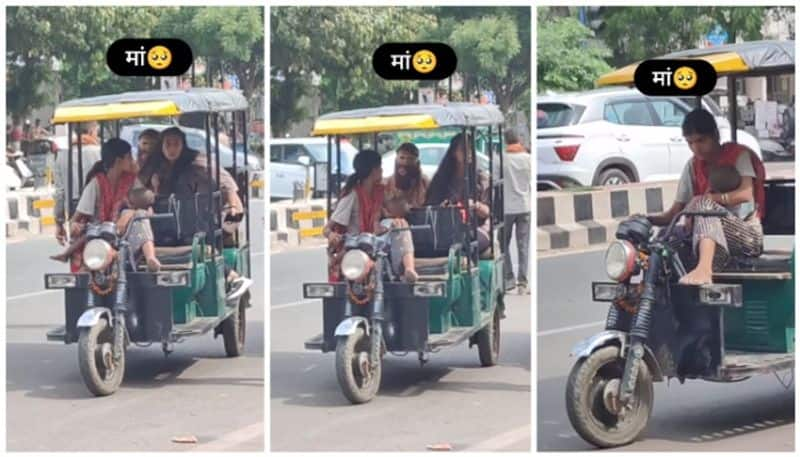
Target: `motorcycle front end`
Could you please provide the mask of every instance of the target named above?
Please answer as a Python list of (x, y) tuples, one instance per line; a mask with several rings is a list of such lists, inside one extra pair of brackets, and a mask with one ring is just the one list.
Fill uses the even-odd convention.
[[(609, 246), (605, 257), (607, 274), (614, 282), (597, 282), (592, 285), (594, 302), (611, 302), (607, 316), (605, 330), (582, 341), (573, 348), (571, 355), (577, 359), (569, 375), (566, 390), (566, 409), (572, 426), (583, 439), (601, 449), (625, 445), (635, 441), (647, 427), (653, 405), (653, 374), (649, 365), (655, 360), (647, 343), (662, 259), (658, 250), (643, 249), (649, 237), (651, 226), (642, 220), (636, 220), (627, 227), (621, 227), (623, 234)], [(630, 280), (641, 273), (641, 282), (634, 283)]]
[[(90, 226), (87, 231), (87, 242), (83, 252), (84, 263), (90, 274), (90, 287), (87, 294), (87, 309), (79, 318), (77, 326), (79, 332), (78, 345), (79, 368), (84, 382), (90, 392), (97, 396), (107, 396), (116, 392), (123, 381), (125, 370), (126, 322), (125, 318), (127, 297), (125, 262), (127, 255), (127, 243), (118, 240), (115, 223), (105, 223)], [(113, 297), (113, 307), (110, 309), (95, 303), (109, 296)]]
[(357, 404), (369, 402), (377, 395), (382, 377), (382, 362), (384, 346), (383, 330), (384, 312), (384, 293), (383, 282), (388, 260), (384, 237), (369, 234), (363, 234), (356, 236), (348, 236), (345, 241), (345, 254), (342, 260), (341, 270), (347, 286), (347, 299), (345, 307), (345, 318), (335, 329), (336, 345), (336, 356), (335, 360), (337, 379), (343, 393), (350, 402)]

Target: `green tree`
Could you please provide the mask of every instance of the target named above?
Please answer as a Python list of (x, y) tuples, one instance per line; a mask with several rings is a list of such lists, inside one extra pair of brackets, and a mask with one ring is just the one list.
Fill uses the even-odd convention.
[(53, 86), (59, 84), (64, 97), (69, 98), (89, 94), (94, 95), (135, 88), (147, 83), (143, 80), (118, 77), (110, 73), (106, 67), (105, 52), (110, 43), (121, 37), (138, 35), (133, 31), (142, 30), (142, 24), (152, 23), (152, 9), (123, 7), (105, 8), (79, 7), (9, 7), (7, 11), (7, 87), (8, 110), (17, 117), (25, 117), (33, 110), (46, 104), (56, 102)]
[(455, 26), (447, 41), (455, 49), (459, 59), (458, 71), (475, 76), (481, 85), (492, 90), (497, 98), (497, 102), (503, 112), (507, 112), (517, 108), (529, 108), (530, 92), (530, 15), (526, 8), (517, 8), (514, 15), (506, 13), (484, 16), (464, 21)]
[(379, 44), (386, 42), (414, 41), (422, 23), (427, 27), (435, 27), (435, 18), (417, 8), (375, 7), (277, 7), (271, 9), (271, 117), (273, 134), (279, 136), (286, 132), (291, 124), (309, 115), (307, 107), (299, 106), (303, 99), (317, 93), (321, 101), (321, 111), (325, 112), (385, 104), (408, 102), (419, 83), (406, 81), (386, 81), (377, 76), (372, 69), (371, 56)]
[(673, 7), (638, 7), (607, 7), (603, 12), (604, 25), (599, 35), (613, 51), (613, 66), (619, 66), (681, 50), (696, 48), (700, 40), (718, 23), (728, 34), (728, 42), (734, 42), (738, 38), (745, 40), (762, 39), (761, 30), (766, 16), (771, 7), (691, 7), (687, 6)]
[(577, 19), (570, 17), (556, 17), (543, 10), (539, 12), (537, 35), (537, 88), (540, 93), (548, 90), (559, 91), (579, 91), (593, 88), (595, 79), (612, 69), (605, 60), (611, 56), (611, 51), (601, 42), (595, 39), (592, 31), (580, 23)]
[(231, 73), (237, 75), (243, 93), (248, 96), (261, 91), (263, 86), (264, 70), (263, 50), (264, 46), (264, 9), (260, 7), (182, 7), (163, 10), (154, 31), (156, 35), (183, 39), (190, 45), (196, 58), (204, 59), (207, 64), (207, 71), (214, 74), (214, 81), (222, 74)]

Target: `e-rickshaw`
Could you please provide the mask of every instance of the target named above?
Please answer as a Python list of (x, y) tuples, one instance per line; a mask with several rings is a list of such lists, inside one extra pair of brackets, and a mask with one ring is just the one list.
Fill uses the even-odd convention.
[(334, 184), (330, 169), (341, 169), (341, 143), (344, 136), (358, 140), (360, 147), (372, 134), (371, 145), (377, 145), (379, 133), (417, 130), (450, 129), (471, 139), (464, 189), (463, 201), (476, 198), (478, 167), (476, 144), (480, 143), (490, 158), (489, 170), (497, 170), (489, 175), (491, 246), (483, 252), (478, 252), (478, 225), (475, 209), (432, 206), (412, 209), (407, 218), (414, 242), (418, 280), (413, 284), (402, 282), (391, 270), (389, 260), (388, 233), (379, 236), (363, 233), (345, 238), (345, 255), (342, 261), (343, 282), (309, 283), (303, 284), (304, 298), (323, 299), (323, 333), (305, 343), (305, 349), (336, 352), (336, 374), (341, 389), (347, 399), (356, 404), (368, 402), (377, 394), (381, 380), (383, 357), (387, 351), (398, 356), (416, 352), (421, 365), (428, 361), (428, 354), (465, 342), (477, 346), (481, 366), (494, 366), (498, 361), (500, 346), (500, 320), (504, 311), (503, 262), (505, 253), (498, 238), (503, 229), (502, 138), (503, 116), (496, 106), (461, 103), (440, 105), (402, 105), (331, 113), (320, 117), (314, 125), (313, 135), (328, 135), (328, 164), (338, 164), (328, 169), (327, 214), (332, 214), (332, 202), (344, 182), (339, 177)]
[[(726, 213), (682, 211), (666, 229), (657, 233), (644, 216), (633, 216), (621, 223), (605, 255), (607, 273), (613, 281), (592, 283), (593, 301), (610, 302), (604, 331), (577, 344), (571, 352), (576, 359), (566, 385), (566, 407), (571, 424), (583, 439), (601, 448), (624, 445), (633, 442), (645, 431), (653, 408), (653, 383), (670, 379), (697, 379), (727, 383), (741, 381), (760, 374), (774, 374), (786, 388), (793, 382), (795, 314), (794, 249), (766, 251), (759, 257), (740, 260), (713, 275), (713, 285), (695, 286), (678, 285), (677, 281), (687, 271), (668, 239), (678, 219), (698, 216), (721, 217)], [(664, 59), (703, 59), (714, 67), (718, 75), (727, 77), (729, 116), (733, 142), (737, 142), (736, 82), (738, 78), (794, 73), (794, 42), (761, 41), (686, 51), (668, 55)], [(794, 235), (794, 176), (790, 169), (781, 173), (767, 167), (765, 217), (761, 220), (765, 235)], [(633, 85), (634, 64), (600, 77), (597, 85)], [(781, 378), (779, 372), (788, 372), (788, 378)]]
[[(250, 281), (229, 281), (225, 273), (226, 266), (246, 277), (250, 277), (251, 257), (247, 165), (237, 164), (235, 154), (231, 174), (237, 180), (244, 214), (237, 218), (224, 218), (221, 192), (214, 186), (206, 193), (156, 197), (152, 216), (136, 216), (121, 236), (115, 223), (89, 224), (86, 231), (87, 242), (83, 252), (84, 272), (45, 274), (45, 288), (65, 290), (65, 325), (47, 332), (47, 340), (78, 344), (79, 368), (87, 388), (96, 396), (110, 395), (119, 388), (125, 373), (126, 351), (130, 344), (145, 348), (153, 343), (160, 344), (165, 355), (173, 351), (174, 345), (189, 337), (214, 331), (214, 336), (222, 335), (226, 356), (235, 357), (244, 353), (246, 310), (250, 305)], [(99, 122), (101, 143), (112, 135), (119, 138), (121, 121), (126, 119), (159, 118), (175, 119), (183, 115), (202, 116), (205, 126), (206, 154), (209, 181), (220, 183), (219, 116), (231, 115), (233, 151), (236, 147), (236, 128), (246, 131), (248, 102), (239, 91), (211, 89), (191, 89), (183, 91), (143, 91), (73, 100), (60, 104), (55, 110), (53, 124), (67, 124), (68, 139), (85, 122)], [(153, 230), (157, 256), (162, 266), (159, 272), (149, 272), (144, 264), (135, 262), (127, 238), (134, 221), (148, 218)], [(74, 193), (73, 166), (79, 167), (77, 189), (83, 189), (86, 170), (82, 170), (83, 144), (70, 141), (67, 154), (77, 153), (77, 161), (68, 160), (66, 191), (68, 216), (74, 213), (79, 196)], [(246, 162), (247, 143), (243, 147)]]

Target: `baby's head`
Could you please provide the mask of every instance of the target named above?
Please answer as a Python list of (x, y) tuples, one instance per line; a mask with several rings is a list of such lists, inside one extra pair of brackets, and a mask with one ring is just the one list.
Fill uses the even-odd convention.
[(132, 188), (128, 194), (128, 199), (130, 206), (134, 209), (146, 209), (153, 205), (154, 201), (154, 196), (153, 192), (145, 188)]
[(396, 196), (388, 199), (385, 206), (387, 211), (391, 217), (397, 218), (401, 218), (405, 217), (408, 212), (408, 204), (405, 198), (400, 196)]
[(741, 176), (734, 166), (720, 166), (718, 167), (712, 167), (709, 172), (709, 184), (712, 192), (721, 193), (725, 193), (732, 192), (739, 188), (741, 181)]

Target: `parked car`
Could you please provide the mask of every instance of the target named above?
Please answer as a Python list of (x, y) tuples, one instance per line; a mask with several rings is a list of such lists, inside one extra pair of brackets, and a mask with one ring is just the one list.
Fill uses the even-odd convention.
[[(692, 154), (682, 134), (681, 126), (684, 116), (695, 107), (692, 97), (650, 98), (633, 89), (613, 88), (538, 97), (537, 106), (537, 189), (544, 190), (581, 186), (603, 186), (637, 182), (677, 180)], [(713, 113), (717, 119), (722, 142), (730, 141), (731, 136), (730, 125), (711, 98), (703, 97), (703, 108)], [(742, 130), (737, 130), (737, 141), (761, 155), (761, 149), (756, 138)]]
[[(270, 140), (270, 199), (282, 199), (293, 198), (295, 185), (304, 185), (306, 178), (306, 166), (310, 168), (310, 177), (313, 195), (318, 196), (324, 194), (327, 176), (327, 138), (306, 137), (304, 138), (283, 138)], [(339, 178), (342, 185), (348, 175), (353, 173), (353, 160), (358, 151), (352, 144), (343, 140), (340, 145), (341, 151), (341, 172), (335, 163), (332, 169), (334, 183)], [(319, 169), (321, 174), (318, 180), (315, 171)], [(319, 189), (313, 183), (319, 183)]]
[[(134, 157), (139, 153), (136, 147), (140, 133), (149, 128), (159, 131), (175, 126), (171, 124), (134, 124), (122, 126), (120, 133), (120, 138), (132, 144)], [(206, 139), (204, 130), (179, 126), (186, 135), (188, 146), (193, 149), (201, 151), (205, 151), (206, 147)], [(230, 147), (220, 143), (219, 149), (220, 151), (220, 161), (223, 168), (230, 169), (233, 167), (233, 152)], [(263, 168), (260, 160), (256, 155), (248, 153), (248, 169), (250, 172), (261, 171)], [(243, 151), (236, 153), (237, 167), (243, 167), (245, 157)], [(214, 146), (214, 140), (212, 137), (212, 154)]]

